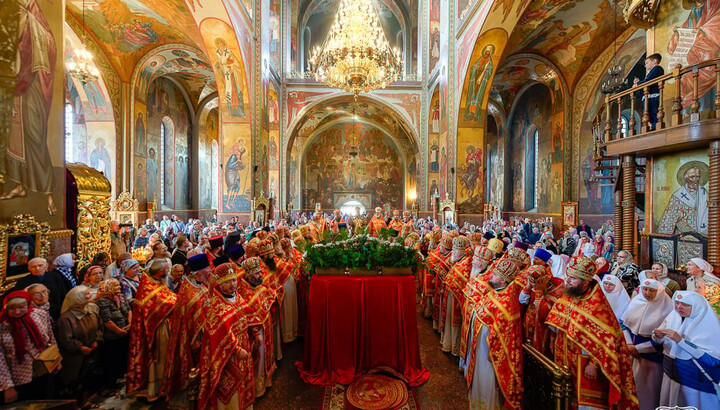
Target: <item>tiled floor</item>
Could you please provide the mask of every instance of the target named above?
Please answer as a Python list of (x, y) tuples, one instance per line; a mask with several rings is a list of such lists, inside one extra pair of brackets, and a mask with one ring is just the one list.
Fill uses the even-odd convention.
[[(468, 400), (465, 380), (458, 366), (458, 359), (440, 350), (438, 334), (432, 329), (431, 322), (418, 313), (418, 328), (422, 363), (430, 374), (429, 381), (415, 390), (418, 406), (423, 409), (468, 409)], [(283, 346), (283, 359), (278, 362), (278, 368), (273, 379), (273, 386), (269, 388), (264, 396), (256, 401), (254, 406), (255, 410), (278, 409), (298, 409), (317, 410), (321, 409), (324, 391), (324, 386), (314, 386), (302, 382), (294, 363), (302, 359), (303, 341), (299, 340)], [(166, 405), (144, 406), (132, 400), (116, 396), (108, 398), (99, 408), (110, 409), (163, 409)]]

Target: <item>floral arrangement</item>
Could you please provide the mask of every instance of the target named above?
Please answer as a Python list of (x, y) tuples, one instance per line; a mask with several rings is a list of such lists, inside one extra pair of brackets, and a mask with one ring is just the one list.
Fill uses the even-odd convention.
[(402, 238), (391, 238), (385, 237), (378, 238), (362, 233), (351, 237), (342, 231), (336, 234), (332, 233), (326, 234), (319, 243), (315, 244), (310, 243), (306, 244), (304, 258), (310, 266), (308, 273), (312, 274), (317, 268), (356, 269), (373, 269), (381, 266), (390, 267), (411, 267), (413, 275), (422, 261), (415, 249), (403, 245)]

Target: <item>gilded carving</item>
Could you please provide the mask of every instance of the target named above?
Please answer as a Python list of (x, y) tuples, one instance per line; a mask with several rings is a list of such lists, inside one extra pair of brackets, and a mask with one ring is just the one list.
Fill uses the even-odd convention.
[(78, 208), (77, 231), (76, 235), (77, 243), (77, 249), (76, 254), (78, 262), (78, 269), (80, 269), (89, 263), (92, 259), (94, 255), (100, 252), (108, 252), (110, 247), (110, 227), (109, 223), (110, 201), (109, 197), (97, 195), (80, 195), (78, 198)]

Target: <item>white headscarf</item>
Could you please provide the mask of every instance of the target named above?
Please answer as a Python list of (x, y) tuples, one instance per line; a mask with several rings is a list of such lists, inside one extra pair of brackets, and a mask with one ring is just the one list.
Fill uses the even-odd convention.
[(70, 310), (77, 319), (81, 319), (85, 314), (90, 313), (87, 308), (88, 301), (86, 298), (86, 292), (90, 288), (84, 285), (80, 285), (73, 288), (67, 293), (61, 308), (61, 315)]
[(664, 290), (663, 284), (653, 279), (645, 279), (640, 281), (640, 286), (655, 289), (657, 290), (657, 295), (653, 300), (649, 301), (643, 296), (641, 288), (636, 296), (632, 299), (621, 317), (622, 322), (633, 334), (647, 337), (651, 336), (653, 330), (656, 329), (673, 309), (673, 303), (671, 299)]
[(691, 258), (690, 261), (691, 261), (702, 270), (706, 273), (708, 274), (712, 274), (713, 270), (713, 268), (711, 264), (705, 260), (701, 258)]
[(553, 277), (564, 279), (566, 279), (566, 265), (561, 255), (555, 255), (555, 254), (551, 256), (551, 269)]
[[(698, 293), (691, 291), (677, 291), (673, 297), (673, 301), (685, 303), (692, 306), (692, 311), (689, 317), (683, 319), (676, 310), (672, 311), (659, 328), (675, 330), (683, 338), (692, 343), (715, 358), (720, 359), (720, 325), (718, 318), (706, 299)], [(670, 339), (666, 338), (665, 343), (671, 347), (664, 350), (670, 357), (688, 361), (692, 356), (674, 342), (666, 343)]]
[(595, 245), (591, 242), (590, 242), (583, 245), (582, 252), (583, 255), (589, 258), (592, 258), (592, 256), (596, 256), (595, 251)]
[(630, 298), (627, 293), (623, 285), (617, 277), (613, 275), (604, 275), (602, 282), (611, 282), (616, 286), (612, 293), (606, 293), (604, 286), (602, 286), (602, 290), (611, 306), (616, 317), (619, 321), (630, 302)]

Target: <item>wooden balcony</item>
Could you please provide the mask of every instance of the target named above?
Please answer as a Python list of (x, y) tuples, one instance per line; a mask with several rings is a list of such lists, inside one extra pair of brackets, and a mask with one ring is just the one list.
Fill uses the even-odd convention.
[[(671, 72), (645, 83), (606, 97), (593, 125), (595, 160), (600, 160), (624, 154), (653, 154), (674, 151), (682, 151), (698, 147), (707, 146), (710, 141), (720, 137), (720, 96), (717, 92), (711, 106), (701, 107), (698, 85), (700, 70), (714, 70), (716, 90), (720, 88), (720, 58), (683, 68), (678, 66)], [(644, 95), (650, 95), (650, 88), (656, 84), (659, 90), (658, 120), (655, 129), (651, 129), (648, 100), (638, 98), (636, 93), (640, 92)], [(687, 75), (691, 79), (692, 89), (682, 90), (682, 81)], [(682, 108), (683, 96), (688, 93), (692, 96), (689, 106)]]

